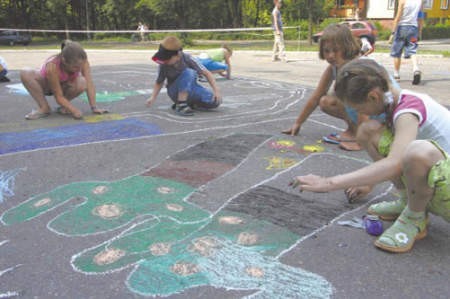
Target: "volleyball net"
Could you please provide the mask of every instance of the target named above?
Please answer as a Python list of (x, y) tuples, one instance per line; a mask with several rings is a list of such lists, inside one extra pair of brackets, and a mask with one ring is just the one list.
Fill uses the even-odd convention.
[[(131, 46), (134, 44), (137, 46), (143, 42), (158, 44), (166, 35), (174, 35), (180, 38), (186, 46), (192, 45), (208, 47), (210, 45), (224, 43), (234, 44), (240, 47), (247, 48), (252, 48), (271, 47), (271, 42), (273, 39), (273, 29), (270, 27), (258, 27), (256, 28), (194, 29), (184, 29), (146, 30), (142, 31), (138, 30), (70, 30), (27, 29), (5, 28), (0, 28), (0, 31), (16, 31), (31, 34), (32, 38), (32, 43), (36, 45), (56, 42), (65, 39), (70, 39), (82, 42), (89, 42), (110, 43), (119, 46)], [(300, 40), (307, 41), (307, 29), (296, 26), (286, 26), (284, 29), (284, 36), (286, 41), (290, 41), (293, 46), (298, 46)]]

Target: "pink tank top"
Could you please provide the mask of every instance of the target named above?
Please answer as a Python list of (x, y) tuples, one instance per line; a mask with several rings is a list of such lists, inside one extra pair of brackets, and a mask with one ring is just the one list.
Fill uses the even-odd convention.
[(80, 72), (77, 72), (70, 74), (64, 71), (61, 66), (61, 58), (58, 56), (52, 56), (45, 61), (40, 70), (40, 75), (45, 78), (47, 77), (47, 71), (46, 67), (48, 63), (53, 63), (56, 65), (58, 72), (59, 80), (61, 83), (69, 81), (70, 82), (76, 79), (80, 74)]

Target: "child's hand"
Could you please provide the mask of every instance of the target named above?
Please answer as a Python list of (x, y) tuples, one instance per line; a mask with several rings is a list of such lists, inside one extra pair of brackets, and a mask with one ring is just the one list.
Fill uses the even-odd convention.
[(71, 112), (72, 114), (72, 116), (73, 118), (79, 120), (77, 119), (82, 119), (83, 116), (81, 111), (79, 109), (75, 108), (73, 108)]
[(148, 107), (149, 107), (153, 104), (154, 100), (153, 98), (149, 98), (148, 100), (147, 98), (146, 105)]
[(93, 107), (92, 109), (92, 113), (97, 114), (104, 114), (110, 112), (106, 109), (100, 109), (96, 107)]
[(293, 179), (292, 186), (299, 187), (300, 191), (304, 191), (321, 192), (327, 192), (331, 190), (331, 184), (329, 179), (328, 178), (310, 174), (309, 175), (303, 176), (297, 176), (294, 180)]
[(394, 33), (392, 33), (389, 38), (388, 43), (388, 44), (392, 44), (394, 39)]
[(287, 130), (283, 130), (282, 133), (288, 135), (294, 136), (298, 135), (300, 128), (300, 126), (296, 124), (294, 124), (291, 128)]

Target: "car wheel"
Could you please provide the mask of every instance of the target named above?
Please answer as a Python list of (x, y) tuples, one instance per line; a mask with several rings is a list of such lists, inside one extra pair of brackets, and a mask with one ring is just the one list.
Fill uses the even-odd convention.
[(10, 46), (14, 46), (15, 42), (14, 44), (14, 41), (10, 41), (9, 44)]

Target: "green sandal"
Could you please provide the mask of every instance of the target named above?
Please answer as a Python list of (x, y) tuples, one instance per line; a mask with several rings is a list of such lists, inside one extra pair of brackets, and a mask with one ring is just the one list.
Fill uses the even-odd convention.
[(396, 253), (402, 253), (410, 251), (414, 244), (415, 240), (423, 239), (427, 234), (427, 217), (421, 218), (413, 218), (407, 216), (408, 208), (405, 208), (404, 210), (391, 227), (382, 234), (374, 243), (375, 246), (383, 250)]
[(406, 206), (406, 200), (405, 196), (401, 196), (399, 199), (392, 201), (385, 201), (371, 205), (368, 209), (367, 213), (373, 215), (377, 215), (381, 219), (387, 221), (391, 221), (397, 219), (402, 212)]

